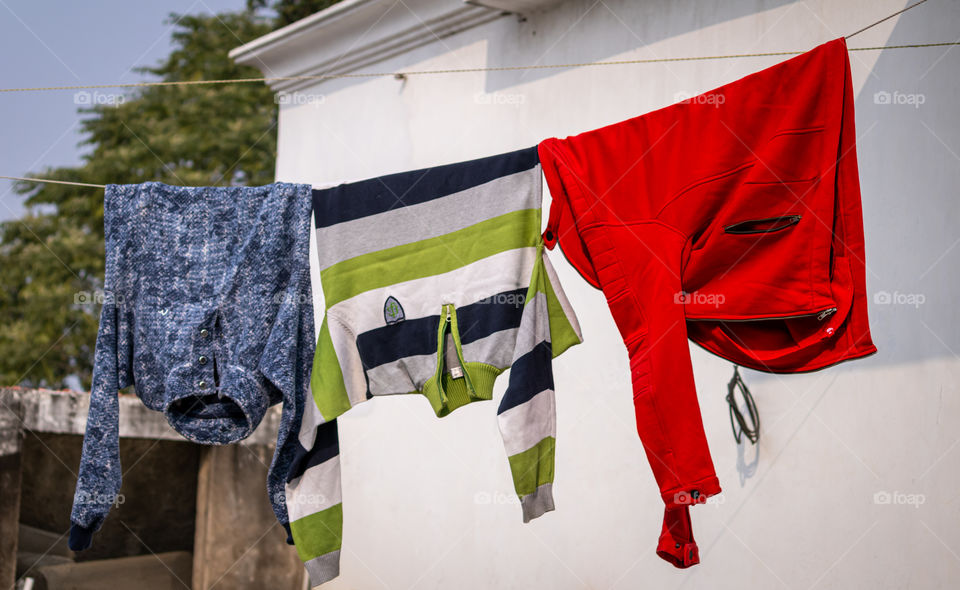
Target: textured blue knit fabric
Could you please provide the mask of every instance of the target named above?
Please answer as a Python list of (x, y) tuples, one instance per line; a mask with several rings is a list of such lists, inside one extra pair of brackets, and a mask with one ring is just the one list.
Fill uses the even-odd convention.
[(133, 384), (146, 407), (163, 412), (172, 427), (190, 441), (207, 444), (227, 444), (250, 436), (271, 404), (283, 403), (281, 426), (266, 488), (279, 522), (288, 524), (283, 485), (303, 408), (315, 346), (309, 264), (310, 186), (278, 183), (261, 187), (177, 187), (154, 182), (137, 185), (107, 185), (104, 202), (106, 252), (105, 293), (96, 345), (90, 405), (73, 508), (70, 547), (74, 550), (86, 549), (114, 503), (121, 486), (118, 431), (118, 390)]

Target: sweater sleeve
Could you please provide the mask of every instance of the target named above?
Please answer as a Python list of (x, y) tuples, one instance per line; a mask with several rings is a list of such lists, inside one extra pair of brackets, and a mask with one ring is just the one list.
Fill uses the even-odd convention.
[(344, 374), (349, 368), (341, 368), (333, 341), (340, 340), (341, 323), (327, 314), (322, 323), (311, 378), (310, 391), (306, 398), (293, 461), (288, 474), (285, 493), (291, 535), (299, 556), (307, 569), (313, 587), (338, 576), (343, 522), (337, 417), (352, 406)]
[(579, 326), (541, 246), (525, 300), (506, 392), (498, 409), (498, 423), (507, 453), (516, 493), (520, 498), (524, 523), (554, 509), (552, 486), (554, 475), (554, 454), (556, 431), (555, 395), (551, 359), (581, 340)]
[(267, 492), (275, 515), (287, 533), (287, 543), (293, 543), (286, 497), (286, 483), (302, 448), (298, 439), (303, 423), (305, 405), (310, 402), (310, 368), (315, 354), (315, 344), (313, 296), (309, 260), (311, 207), (310, 188), (303, 184), (290, 192), (285, 214), (289, 216), (282, 224), (286, 234), (279, 243), (288, 245), (290, 250), (288, 261), (292, 269), (291, 280), (280, 290), (273, 294), (274, 301), (279, 303), (275, 320), (258, 367), (282, 393), (282, 409), (275, 450), (267, 475)]
[(118, 501), (121, 484), (121, 471), (119, 451), (119, 390), (132, 382), (127, 346), (129, 339), (123, 333), (118, 305), (109, 291), (102, 307), (95, 351), (91, 394), (82, 452), (71, 517), (71, 529), (68, 543), (71, 550), (80, 551), (90, 547), (93, 535), (102, 525), (113, 504)]

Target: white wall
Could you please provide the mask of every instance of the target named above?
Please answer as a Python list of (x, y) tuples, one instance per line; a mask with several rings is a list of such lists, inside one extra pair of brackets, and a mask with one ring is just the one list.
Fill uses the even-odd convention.
[[(373, 400), (341, 418), (345, 527), (341, 577), (327, 587), (338, 588), (960, 588), (960, 359), (960, 326), (956, 305), (960, 256), (960, 119), (960, 49), (937, 48), (852, 53), (870, 298), (887, 291), (897, 301), (924, 299), (922, 305), (871, 303), (870, 318), (878, 355), (808, 375), (775, 376), (745, 370), (763, 419), (760, 447), (737, 448), (732, 438), (724, 396), (732, 365), (695, 347), (692, 352), (706, 432), (724, 492), (718, 501), (692, 510), (703, 563), (687, 571), (676, 570), (654, 554), (663, 505), (635, 431), (626, 354), (601, 294), (584, 283), (558, 252), (551, 257), (583, 326), (585, 341), (555, 361), (558, 408), (556, 511), (522, 525), (495, 419), (495, 403), (473, 404), (439, 421), (419, 396)], [(281, 112), (277, 179), (323, 185), (488, 155), (633, 117), (772, 65), (781, 58), (748, 58), (719, 61), (596, 67), (542, 71), (329, 81), (302, 92), (324, 95), (322, 104), (285, 105)], [(792, 2), (771, 0), (573, 0), (523, 23), (510, 16), (377, 65), (376, 71), (571, 62), (806, 49), (859, 28), (905, 6), (905, 0)], [(960, 5), (934, 0), (849, 41), (852, 47), (956, 40), (960, 31)], [(877, 91), (923, 95), (922, 106), (874, 104)], [(922, 505), (875, 503), (875, 493), (921, 494)]]

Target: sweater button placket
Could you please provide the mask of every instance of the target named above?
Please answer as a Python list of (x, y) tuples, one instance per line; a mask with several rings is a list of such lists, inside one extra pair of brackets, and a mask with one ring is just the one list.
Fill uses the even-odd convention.
[[(208, 343), (205, 342), (209, 339), (210, 334), (209, 330), (206, 328), (202, 328), (199, 332), (200, 337), (205, 341), (204, 346)], [(200, 366), (205, 366), (208, 360), (207, 356), (201, 354), (197, 359), (197, 361)], [(208, 382), (204, 379), (202, 379), (196, 384), (200, 390), (206, 390), (208, 386)]]

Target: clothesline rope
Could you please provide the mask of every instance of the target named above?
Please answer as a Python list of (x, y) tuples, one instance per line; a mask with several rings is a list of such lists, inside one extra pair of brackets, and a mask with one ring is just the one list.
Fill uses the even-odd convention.
[[(537, 64), (533, 65), (465, 68), (392, 72), (375, 72), (328, 74), (203, 80), (162, 81), (107, 84), (10, 88), (0, 89), (0, 93), (118, 88), (132, 88), (174, 86), (197, 86), (242, 83), (264, 83), (290, 81), (318, 81), (334, 79), (356, 78), (398, 77), (445, 74), (560, 69), (587, 67), (718, 60), (757, 57), (786, 56), (800, 55), (806, 51), (782, 51), (704, 56), (674, 57), (558, 64)], [(960, 41), (950, 42), (877, 46), (871, 47), (847, 48), (852, 52), (894, 49), (942, 47), (960, 45)]]
[[(565, 64), (538, 64), (523, 66), (484, 67), (381, 73), (348, 73), (207, 80), (162, 81), (108, 84), (12, 88), (0, 89), (2, 93), (44, 91), (120, 88), (134, 88), (168, 86), (194, 86), (239, 83), (263, 83), (289, 81), (316, 81), (343, 78), (403, 77), (417, 75), (555, 69), (613, 65), (642, 64), (727, 59), (738, 58), (798, 55), (804, 52), (786, 51), (712, 56), (704, 56), (605, 61), (597, 62)], [(960, 43), (953, 42), (854, 48), (848, 51), (870, 51), (888, 49), (936, 47), (956, 45)], [(844, 38), (849, 39), (907, 11), (927, 2), (927, 0), (920, 0), (848, 35)]]
[(846, 36), (845, 39), (849, 39), (878, 25), (926, 2), (928, 0), (919, 0), (919, 1), (887, 16), (871, 24), (864, 27), (857, 31)]
[(89, 187), (98, 188), (105, 188), (105, 185), (100, 184), (77, 182), (48, 179), (44, 179), (24, 177), (4, 176), (0, 176), (0, 179), (35, 182), (68, 185)]
[[(555, 65), (523, 66), (510, 66), (490, 68), (477, 68), (404, 72), (403, 75), (452, 73), (491, 71), (504, 71), (524, 69), (535, 69), (581, 67), (601, 65), (618, 65), (656, 63), (671, 61), (693, 61), (753, 57), (782, 56), (801, 55), (804, 51), (787, 51), (713, 56), (687, 57), (640, 60), (627, 60)], [(140, 83), (117, 85), (96, 85), (14, 89), (0, 89), (0, 92), (11, 92), (23, 90), (55, 90), (122, 87), (157, 85), (196, 84), (209, 84), (274, 80), (288, 80), (352, 77), (394, 76), (402, 73), (386, 73), (380, 74), (370, 73), (368, 74), (347, 74), (320, 76), (302, 76), (275, 78), (265, 78), (230, 80), (207, 80), (183, 82)], [(960, 45), (959, 41), (938, 43), (894, 45), (856, 48), (848, 48), (848, 51), (873, 51), (893, 49), (940, 47)], [(100, 188), (106, 188), (103, 184), (0, 175), (0, 179)], [(928, 0), (921, 0), (916, 4), (912, 5), (905, 10)]]

